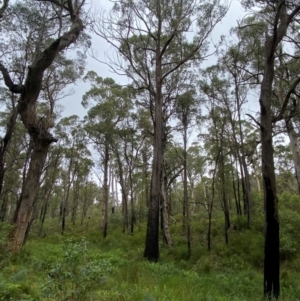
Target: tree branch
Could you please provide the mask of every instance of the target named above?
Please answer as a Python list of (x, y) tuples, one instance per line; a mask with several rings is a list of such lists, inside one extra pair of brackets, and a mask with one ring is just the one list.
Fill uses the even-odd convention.
[(298, 77), (295, 81), (290, 89), (287, 94), (285, 98), (279, 113), (276, 117), (273, 117), (272, 122), (274, 123), (282, 119), (283, 119), (283, 115), (285, 111), (289, 100), (292, 93), (293, 93), (297, 86), (300, 82), (300, 77)]
[(0, 70), (3, 76), (5, 84), (9, 89), (12, 93), (19, 94), (23, 93), (24, 87), (22, 84), (14, 84), (10, 76), (8, 71), (0, 61)]
[(3, 15), (8, 6), (9, 0), (4, 0), (1, 8), (0, 9), (0, 19), (3, 18)]
[(263, 128), (261, 124), (262, 123), (260, 123), (251, 115), (247, 113), (245, 115), (249, 116), (261, 129)]

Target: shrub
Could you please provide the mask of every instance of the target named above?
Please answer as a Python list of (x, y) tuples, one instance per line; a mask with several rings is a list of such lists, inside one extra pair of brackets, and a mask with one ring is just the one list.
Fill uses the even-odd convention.
[(9, 233), (12, 231), (13, 227), (13, 226), (7, 223), (2, 222), (1, 224), (0, 222), (0, 265), (6, 260), (10, 258), (12, 254), (11, 249), (11, 244), (9, 238)]
[(55, 300), (71, 300), (75, 301), (88, 300), (88, 297), (94, 289), (99, 287), (105, 280), (108, 274), (113, 271), (113, 265), (107, 260), (103, 259), (99, 261), (93, 261), (89, 260), (87, 247), (88, 243), (85, 239), (83, 239), (77, 242), (72, 239), (67, 239), (64, 244), (63, 257), (61, 261), (54, 264), (48, 272), (48, 277), (47, 282), (43, 288), (43, 292), (46, 297), (55, 298)]

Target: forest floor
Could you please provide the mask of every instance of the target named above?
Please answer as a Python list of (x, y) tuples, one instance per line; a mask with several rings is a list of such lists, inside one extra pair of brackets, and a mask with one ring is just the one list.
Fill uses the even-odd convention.
[[(174, 247), (168, 247), (161, 243), (161, 254), (159, 263), (150, 263), (143, 259), (146, 223), (137, 224), (134, 235), (123, 234), (117, 217), (111, 223), (108, 236), (103, 240), (98, 224), (99, 215), (85, 221), (83, 225), (68, 225), (64, 235), (59, 234), (58, 219), (46, 222), (47, 235), (43, 238), (34, 235), (35, 229), (20, 254), (11, 256), (0, 253), (0, 300), (7, 301), (14, 300), (23, 301), (46, 300), (61, 301), (65, 300), (80, 301), (98, 300), (113, 301), (248, 301), (265, 300), (262, 296), (263, 284), (263, 236), (256, 230), (240, 230), (232, 231), (229, 236), (229, 245), (225, 245), (220, 224), (220, 229), (213, 232), (213, 251), (208, 252), (205, 243), (204, 226), (192, 225), (193, 233), (192, 256), (186, 259), (187, 250), (182, 225), (178, 223), (170, 226)], [(279, 300), (288, 301), (300, 300), (300, 255), (281, 261), (281, 296)], [(0, 247), (3, 253), (4, 242), (0, 240)]]

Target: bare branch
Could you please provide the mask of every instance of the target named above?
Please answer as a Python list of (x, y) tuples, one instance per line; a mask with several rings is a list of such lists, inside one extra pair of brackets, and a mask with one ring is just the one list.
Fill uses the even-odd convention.
[(245, 115), (249, 116), (259, 127), (260, 128), (262, 129), (262, 127), (261, 123), (260, 123), (251, 115), (247, 113)]

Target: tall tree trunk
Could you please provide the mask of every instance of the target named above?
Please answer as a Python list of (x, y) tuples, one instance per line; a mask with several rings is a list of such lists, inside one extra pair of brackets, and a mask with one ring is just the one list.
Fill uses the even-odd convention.
[(280, 291), (280, 273), (279, 240), (278, 200), (276, 192), (276, 181), (274, 163), (274, 153), (272, 139), (272, 113), (271, 109), (272, 91), (272, 87), (274, 76), (274, 53), (276, 48), (273, 46), (277, 46), (280, 41), (276, 41), (278, 38), (276, 32), (272, 36), (268, 37), (265, 43), (265, 65), (263, 79), (261, 85), (260, 100), (259, 98), (260, 108), (262, 158), (262, 169), (264, 196), (265, 220), (265, 235), (264, 258), (264, 295), (270, 299), (273, 297), (278, 298)]
[(120, 156), (119, 151), (116, 149), (114, 149), (118, 165), (120, 182), (121, 189), (122, 195), (122, 204), (123, 224), (123, 233), (125, 233), (126, 229), (128, 229), (129, 224), (128, 215), (128, 195), (126, 187), (126, 182), (124, 176), (124, 172), (123, 167)]
[(292, 120), (288, 119), (287, 119), (285, 123), (286, 123), (286, 127), (290, 142), (290, 146), (292, 153), (294, 166), (295, 168), (295, 174), (297, 182), (298, 193), (300, 194), (300, 145), (299, 138), (296, 132), (292, 123)]
[(108, 173), (109, 165), (108, 167), (109, 159), (109, 148), (107, 143), (106, 142), (104, 153), (104, 171), (103, 190), (103, 199), (102, 216), (102, 220), (101, 225), (103, 233), (103, 234), (104, 239), (107, 235), (108, 221), (108, 213), (109, 193), (108, 177)]
[(5, 135), (2, 140), (0, 144), (0, 199), (2, 194), (3, 189), (4, 175), (6, 170), (5, 167), (5, 155), (7, 151), (8, 146), (13, 133), (13, 132), (16, 122), (18, 114), (18, 106), (15, 106), (12, 113), (7, 126)]
[(159, 257), (159, 211), (161, 192), (161, 176), (162, 154), (162, 130), (163, 132), (162, 124), (163, 120), (162, 109), (163, 100), (162, 93), (162, 70), (160, 52), (160, 40), (158, 38), (156, 48), (156, 65), (155, 76), (156, 84), (155, 107), (154, 133), (153, 154), (152, 171), (150, 193), (150, 201), (148, 213), (146, 240), (144, 255), (144, 257), (150, 261), (158, 261)]
[(277, 47), (281, 42), (287, 31), (289, 25), (300, 10), (300, 5), (295, 5), (293, 11), (288, 15), (285, 1), (276, 1), (276, 15), (273, 21), (274, 25), (272, 35), (267, 36), (265, 43), (265, 64), (263, 78), (261, 85), (260, 98), (261, 134), (262, 156), (262, 168), (264, 195), (265, 217), (265, 229), (264, 286), (264, 296), (270, 299), (273, 297), (278, 298), (280, 293), (280, 265), (279, 242), (279, 228), (278, 205), (278, 200), (276, 190), (276, 181), (274, 163), (274, 153), (272, 139), (272, 122), (276, 122), (276, 118), (272, 120), (272, 112), (271, 108), (272, 100), (272, 86), (274, 78), (274, 70), (275, 52)]
[(83, 225), (83, 221), (86, 215), (87, 209), (86, 210), (87, 206), (87, 192), (88, 184), (87, 186), (88, 181), (86, 179), (84, 190), (84, 195), (82, 208), (81, 221), (80, 225), (82, 226)]
[(162, 167), (162, 184), (161, 203), (161, 226), (163, 234), (163, 240), (166, 245), (171, 246), (172, 242), (170, 233), (169, 229), (169, 225), (168, 218), (169, 220), (168, 201), (168, 192), (167, 177), (166, 177), (164, 165)]
[(132, 162), (130, 167), (129, 165), (129, 176), (128, 174), (129, 179), (130, 197), (131, 215), (130, 229), (130, 233), (133, 234), (134, 232), (134, 226), (136, 222), (135, 208), (134, 205), (134, 193), (133, 189), (132, 172)]
[(225, 179), (224, 160), (223, 150), (221, 150), (220, 157), (220, 175), (222, 187), (222, 205), (224, 213), (224, 217), (225, 221), (224, 227), (225, 241), (227, 245), (228, 243), (228, 231), (230, 228), (230, 216), (229, 212), (228, 203), (227, 199), (225, 185), (226, 187)]
[(232, 157), (230, 154), (231, 170), (232, 182), (233, 190), (235, 201), (236, 208), (237, 214), (238, 216), (242, 215), (241, 213), (241, 209), (239, 205), (237, 193), (235, 179), (234, 170), (234, 166)]
[(213, 207), (215, 195), (215, 182), (217, 167), (218, 164), (221, 151), (221, 148), (219, 148), (215, 163), (215, 167), (213, 172), (212, 183), (212, 192), (210, 204), (208, 206), (208, 223), (207, 242), (207, 246), (209, 251), (211, 251), (211, 236), (212, 218)]
[(186, 233), (187, 244), (188, 258), (191, 256), (191, 233), (190, 229), (189, 210), (189, 204), (187, 180), (188, 180), (187, 175), (187, 132), (188, 122), (187, 118), (188, 118), (187, 114), (183, 114), (185, 115), (183, 119), (184, 133), (183, 138), (184, 142), (183, 157), (183, 173), (184, 203), (184, 214), (185, 212), (184, 218), (184, 222)]
[(112, 214), (115, 214), (115, 207), (116, 201), (115, 192), (115, 188), (114, 184), (115, 184), (113, 171), (111, 165), (110, 167), (111, 183), (112, 199)]
[(75, 183), (73, 183), (73, 199), (72, 214), (71, 218), (72, 220), (72, 224), (75, 225), (77, 210), (78, 206), (79, 192), (79, 180), (78, 177)]
[(49, 147), (51, 142), (49, 141), (45, 141), (42, 139), (36, 138), (33, 142), (33, 149), (31, 154), (31, 158), (29, 167), (24, 184), (15, 216), (16, 217), (15, 224), (15, 228), (13, 234), (13, 253), (19, 252), (24, 242), (26, 231), (33, 211), (34, 203), (35, 198), (39, 188), (39, 182), (43, 169), (46, 159)]
[(241, 167), (243, 171), (243, 178), (242, 176), (243, 182), (243, 191), (244, 195), (243, 195), (247, 218), (247, 227), (249, 228), (251, 227), (252, 219), (251, 209), (252, 210), (250, 191), (251, 188), (250, 183), (250, 178), (248, 168), (246, 163), (246, 159), (244, 143), (244, 136), (242, 127), (241, 110), (241, 105), (239, 89), (237, 77), (237, 73), (234, 73), (235, 90), (235, 94), (238, 114), (238, 120), (239, 130), (240, 142), (241, 154), (239, 154)]
[(61, 209), (62, 223), (62, 230), (61, 232), (63, 236), (65, 229), (65, 224), (67, 212), (70, 189), (73, 182), (74, 184), (74, 179), (76, 172), (76, 170), (74, 170), (72, 175), (71, 176), (73, 164), (73, 157), (70, 158), (70, 159), (68, 171), (68, 184), (66, 190), (66, 195), (65, 195), (63, 200)]

